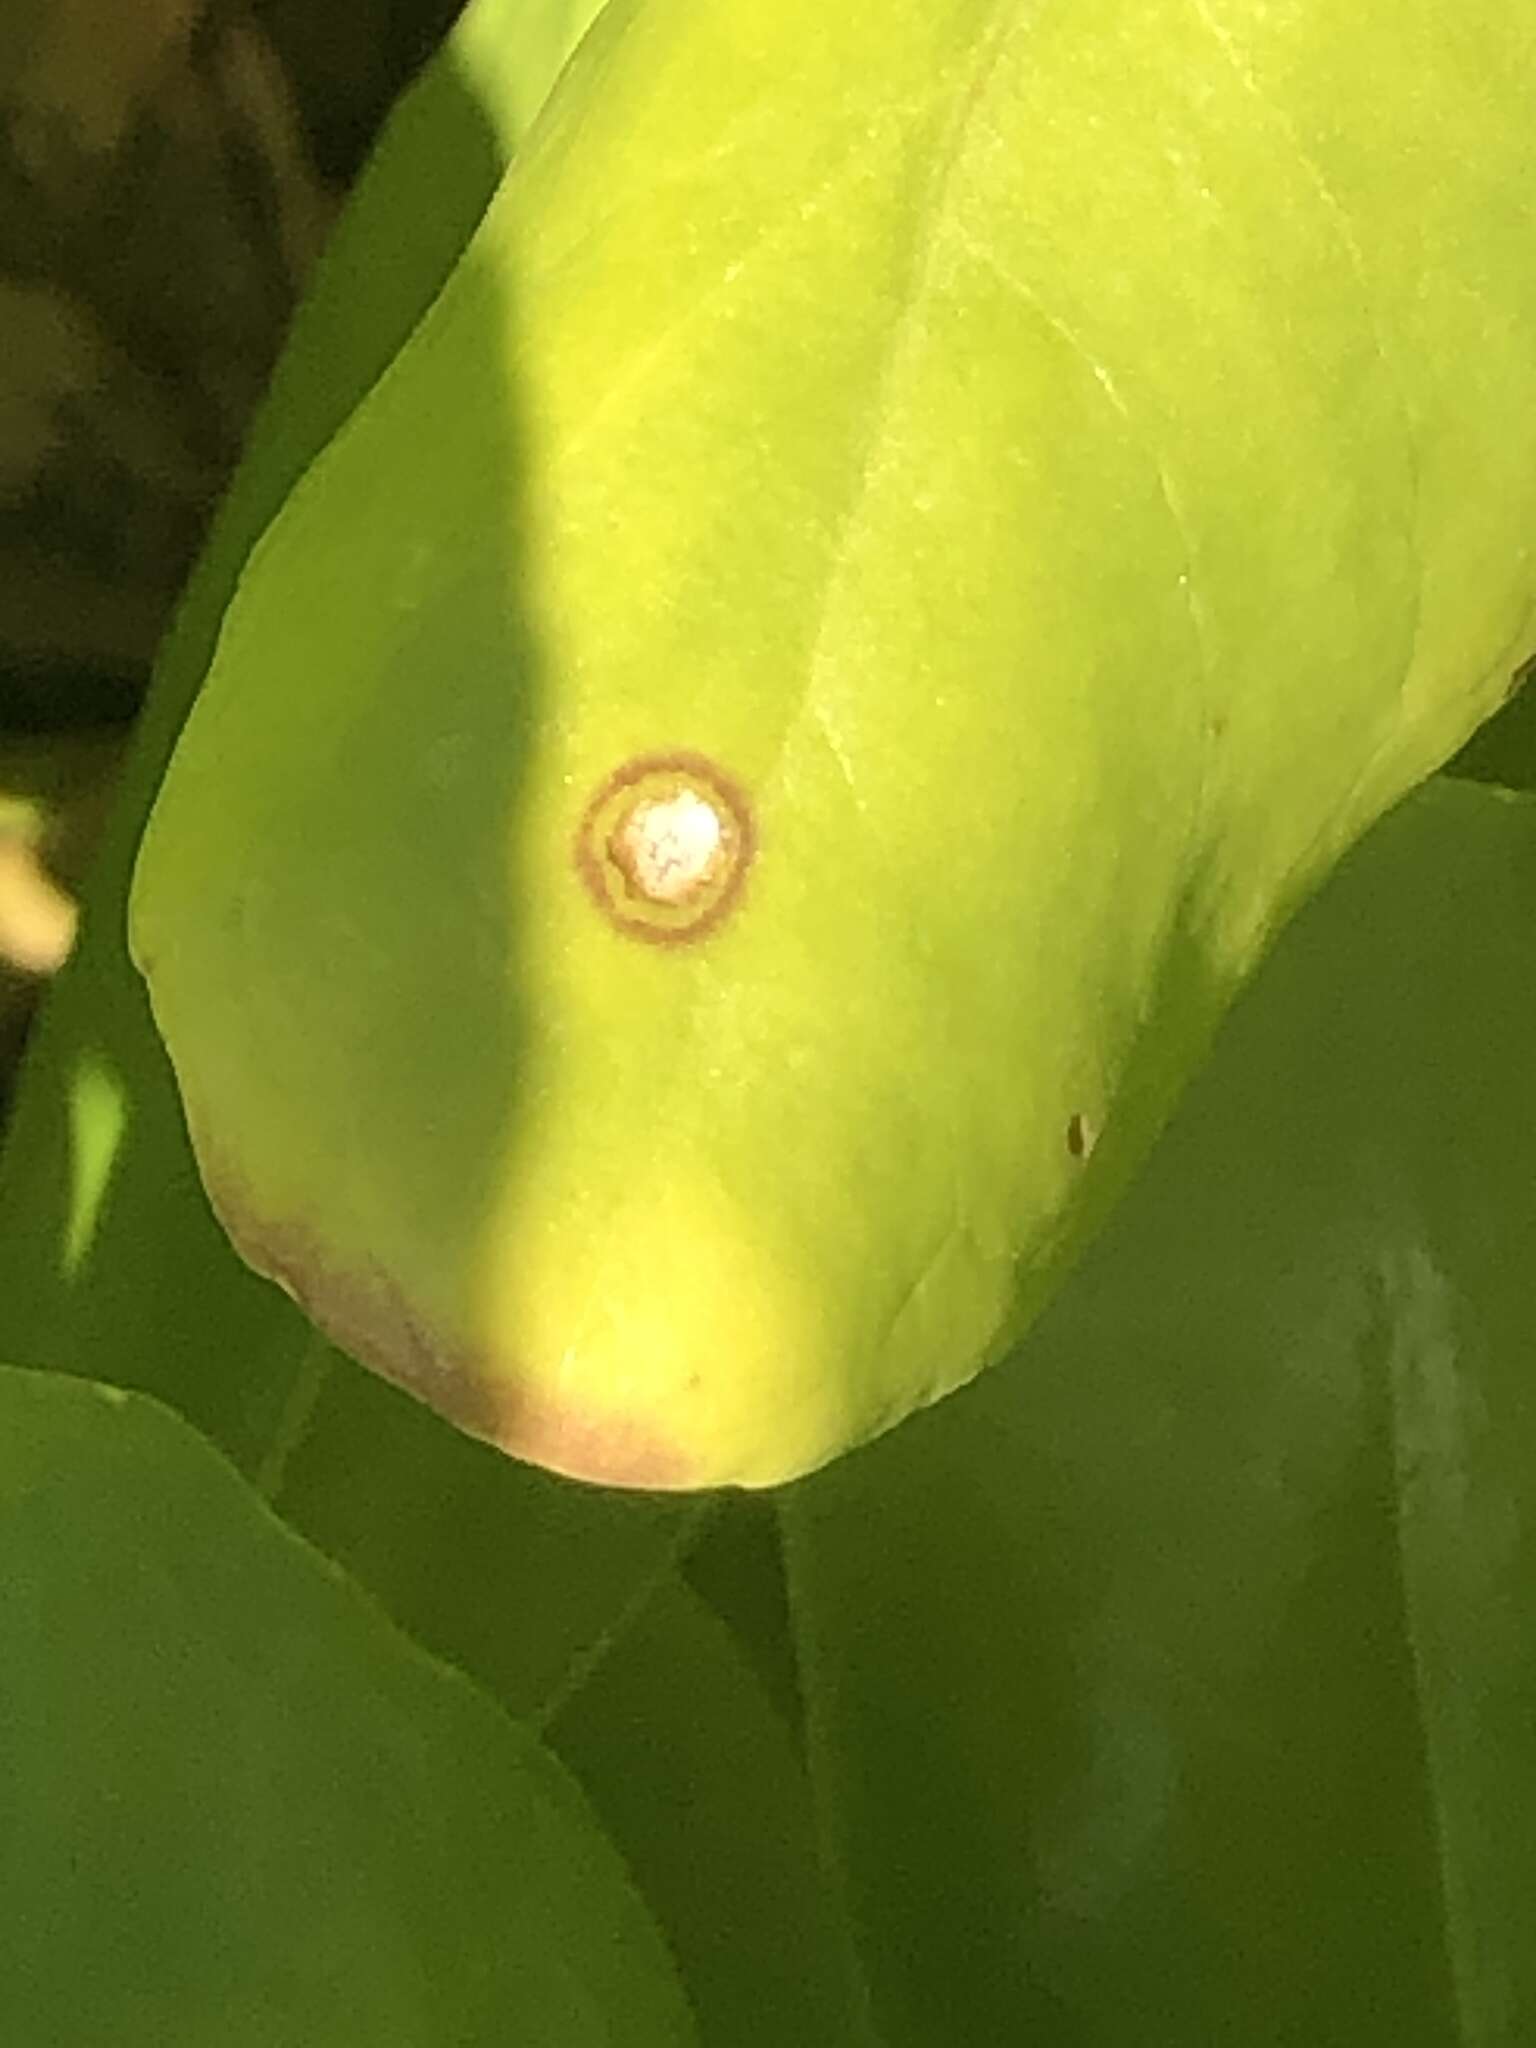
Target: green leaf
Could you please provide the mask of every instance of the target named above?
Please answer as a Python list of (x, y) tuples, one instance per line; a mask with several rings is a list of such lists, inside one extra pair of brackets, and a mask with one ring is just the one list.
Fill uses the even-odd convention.
[(792, 1731), (725, 1623), (673, 1572), (662, 1580), (610, 1653), (557, 1706), (544, 1725), (549, 1743), (571, 1767), (623, 1853), (669, 1938), (709, 2048), (857, 2048), (866, 2040), (840, 1903), (825, 1879), (808, 1783)]
[(0, 1716), (6, 1762), (0, 1788), (0, 1904), (9, 1961), (0, 1977), (0, 2031), (8, 2042), (155, 2048), (181, 2042), (276, 2048), (346, 2041), (442, 2048), (525, 2040), (560, 2048), (690, 2043), (694, 2029), (670, 1963), (621, 1866), (562, 1767), (473, 1688), (408, 1645), (341, 1578), (276, 1523), (223, 1459), (157, 1404), (78, 1380), (0, 1369)]
[(697, 1517), (691, 1503), (571, 1486), (456, 1433), (436, 1416), (323, 1347), (310, 1355), (319, 1379), (312, 1408), (298, 1392), (294, 1447), (275, 1476), (274, 1501), (286, 1518), (363, 1582), (419, 1641), (473, 1675), (514, 1712), (542, 1715), (579, 1680), (650, 1587), (668, 1573), (694, 1533)]
[(1443, 781), (1382, 824), (1286, 938), (1243, 1003), (1117, 1218), (1013, 1360), (967, 1394), (782, 1498), (818, 1790), (891, 2047), (1039, 2037), (1084, 2048), (1293, 2041), (1513, 2048), (1536, 2028), (1536, 1636), (1531, 1627), (1536, 1430), (1530, 1398), (1530, 1334), (1536, 1315), (1536, 1060), (1536, 803)]
[(684, 1488), (791, 1478), (967, 1379), (1019, 1335), (1125, 1186), (1236, 988), (1341, 851), (1494, 709), (1536, 641), (1536, 282), (1527, 233), (1536, 139), (1536, 22), (1499, 0), (1256, 9), (1237, 0), (1045, 8), (1019, 0), (911, 0), (873, 11), (615, 0), (586, 40), (430, 311), (289, 500), (249, 564), (145, 836), (134, 895), (135, 938), (215, 1207), (252, 1264), (284, 1281), (342, 1346), (508, 1451), (607, 1483)]
[[(677, 1954), (704, 2041), (725, 2048), (786, 2042), (844, 2048), (862, 2039), (850, 2018), (842, 1911), (825, 1889), (798, 1735), (794, 1674), (784, 1671), (782, 1634), (731, 1526), (747, 1502), (685, 1504), (574, 1486), (458, 1436), (429, 1412), (338, 1361), (282, 1477), (281, 1510), (358, 1575), (416, 1636), (536, 1722), (579, 1780)], [(683, 1581), (699, 1575), (736, 1613), (725, 1623)]]

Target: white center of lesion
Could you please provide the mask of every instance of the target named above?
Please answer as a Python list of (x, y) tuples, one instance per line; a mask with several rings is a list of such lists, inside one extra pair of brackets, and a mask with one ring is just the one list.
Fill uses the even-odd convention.
[(660, 904), (679, 904), (712, 878), (724, 841), (724, 824), (713, 804), (693, 790), (685, 788), (663, 797), (644, 798), (636, 804), (615, 836), (615, 852), (633, 888), (643, 897)]

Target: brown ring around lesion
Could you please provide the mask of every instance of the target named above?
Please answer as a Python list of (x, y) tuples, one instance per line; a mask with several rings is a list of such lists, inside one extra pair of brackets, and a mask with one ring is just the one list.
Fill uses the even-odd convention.
[(736, 904), (756, 850), (755, 824), (746, 794), (733, 777), (705, 755), (681, 750), (632, 756), (602, 782), (585, 808), (575, 837), (575, 866), (591, 900), (608, 922), (622, 934), (656, 945), (688, 945), (717, 929)]

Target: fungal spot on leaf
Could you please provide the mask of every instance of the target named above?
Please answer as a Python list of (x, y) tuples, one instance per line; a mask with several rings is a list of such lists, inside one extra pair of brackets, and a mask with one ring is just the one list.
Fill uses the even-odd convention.
[(599, 787), (586, 808), (576, 838), (576, 868), (596, 906), (619, 931), (653, 944), (687, 944), (717, 926), (735, 902), (755, 847), (751, 816), (744, 793), (718, 766), (701, 755), (640, 755), (625, 763)]
[(1090, 1155), (1098, 1134), (1081, 1113), (1074, 1112), (1069, 1119), (1066, 1130), (1066, 1143), (1069, 1154), (1075, 1159), (1084, 1160)]
[(647, 798), (635, 804), (610, 840), (611, 856), (621, 869), (632, 892), (655, 903), (686, 903), (708, 880), (721, 852), (723, 833), (721, 817), (712, 804), (688, 787), (669, 797)]

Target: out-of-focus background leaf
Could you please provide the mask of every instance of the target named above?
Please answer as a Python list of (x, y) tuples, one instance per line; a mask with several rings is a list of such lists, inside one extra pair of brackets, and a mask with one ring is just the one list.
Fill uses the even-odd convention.
[(818, 1796), (846, 1881), (884, 2037), (895, 2048), (1035, 2038), (1089, 2048), (1324, 2042), (1516, 2048), (1536, 2031), (1536, 1629), (1536, 1354), (1536, 1060), (1536, 802), (1442, 780), (1386, 819), (1300, 919), (1243, 1001), (1137, 1188), (1020, 1353), (996, 1374), (781, 1498)]
[(279, 1523), (203, 1439), (154, 1403), (77, 1380), (0, 1368), (0, 1728), (0, 1906), (8, 1957), (0, 1979), (0, 2039), (41, 2048), (164, 2048), (173, 2041), (276, 2048), (359, 2041), (376, 2048), (500, 2048), (511, 2039), (607, 2048), (684, 2048), (697, 2037), (669, 1956), (578, 1790), (548, 1752), (466, 1682), (425, 1657)]

